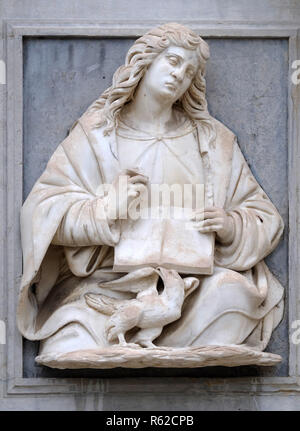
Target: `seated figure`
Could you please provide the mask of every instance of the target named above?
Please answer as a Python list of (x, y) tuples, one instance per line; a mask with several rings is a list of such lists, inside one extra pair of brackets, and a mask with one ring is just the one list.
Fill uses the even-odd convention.
[[(209, 115), (205, 95), (205, 66), (210, 54), (207, 43), (192, 31), (179, 24), (165, 24), (148, 32), (134, 43), (127, 54), (125, 64), (114, 73), (112, 85), (96, 100), (75, 124), (66, 139), (58, 146), (41, 177), (37, 181), (22, 208), (21, 223), (24, 269), (18, 309), (18, 327), (28, 340), (40, 340), (40, 354), (52, 352), (60, 353), (111, 346), (117, 343), (134, 342), (143, 346), (185, 347), (209, 345), (243, 345), (262, 351), (266, 346), (274, 329), (281, 320), (283, 311), (283, 288), (262, 260), (278, 245), (283, 229), (283, 222), (277, 210), (256, 181), (243, 157), (234, 134), (221, 123)], [(141, 196), (149, 184), (204, 184), (205, 208), (193, 208), (191, 219), (192, 227), (200, 234), (214, 235), (214, 269), (210, 274), (184, 273), (171, 268), (138, 268), (127, 273), (114, 271), (114, 250), (119, 243), (122, 232), (122, 222), (128, 215), (130, 205)], [(181, 296), (180, 310), (173, 318), (164, 320), (148, 338), (146, 325), (142, 336), (131, 335), (129, 329), (139, 325), (138, 318), (121, 333), (108, 336), (108, 322), (122, 303), (131, 306), (130, 316), (136, 318), (133, 304), (144, 285), (158, 293), (159, 300), (164, 300), (159, 293), (161, 279), (171, 289), (170, 300), (175, 296), (175, 284), (180, 282), (189, 295)], [(128, 184), (115, 209), (111, 191), (117, 191), (120, 176), (126, 173)], [(113, 185), (109, 192), (103, 191), (103, 184)]]

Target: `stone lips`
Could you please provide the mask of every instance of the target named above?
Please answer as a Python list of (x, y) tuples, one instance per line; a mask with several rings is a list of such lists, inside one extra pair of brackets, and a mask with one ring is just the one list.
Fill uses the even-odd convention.
[(147, 348), (133, 347), (129, 346), (113, 346), (99, 349), (79, 350), (67, 353), (56, 354), (52, 353), (41, 355), (36, 357), (36, 361), (39, 365), (43, 365), (51, 368), (66, 369), (79, 369), (83, 368), (104, 369), (108, 369), (117, 367), (128, 368), (143, 368), (148, 367), (171, 368), (188, 368), (212, 366), (223, 366), (232, 367), (244, 365), (250, 365), (269, 366), (276, 365), (282, 361), (281, 356), (274, 354), (260, 351), (241, 346), (228, 345), (226, 346), (206, 346), (183, 348), (171, 348), (167, 347)]

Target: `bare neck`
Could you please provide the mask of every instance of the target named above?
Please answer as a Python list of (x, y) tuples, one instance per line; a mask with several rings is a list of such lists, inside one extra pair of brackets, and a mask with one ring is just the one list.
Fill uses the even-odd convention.
[(168, 132), (174, 128), (176, 122), (171, 102), (160, 99), (156, 99), (143, 89), (141, 85), (137, 90), (133, 101), (124, 107), (122, 111), (122, 117), (127, 124), (132, 127), (154, 135), (161, 134)]

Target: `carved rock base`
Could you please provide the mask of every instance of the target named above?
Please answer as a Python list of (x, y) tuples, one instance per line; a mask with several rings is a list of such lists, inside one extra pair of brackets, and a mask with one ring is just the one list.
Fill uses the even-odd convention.
[(82, 368), (107, 369), (118, 367), (129, 368), (142, 368), (149, 367), (172, 368), (191, 368), (211, 366), (226, 366), (231, 367), (245, 365), (271, 366), (280, 363), (282, 359), (280, 355), (259, 351), (241, 346), (209, 346), (182, 348), (173, 348), (165, 347), (147, 348), (115, 346), (104, 348), (85, 350), (79, 350), (67, 353), (59, 353), (61, 354), (49, 353), (35, 357), (38, 364), (60, 369), (78, 369)]

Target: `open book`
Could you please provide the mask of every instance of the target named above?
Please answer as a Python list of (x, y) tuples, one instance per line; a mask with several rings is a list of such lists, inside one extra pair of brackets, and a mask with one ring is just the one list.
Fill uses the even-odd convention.
[(182, 208), (169, 218), (142, 218), (135, 220), (130, 219), (122, 221), (120, 242), (115, 246), (114, 271), (121, 272), (127, 272), (147, 266), (157, 267), (161, 266), (168, 269), (174, 269), (180, 273), (195, 274), (212, 274), (213, 270), (214, 254), (214, 243), (215, 239), (213, 233), (207, 233), (203, 234), (194, 229), (191, 229), (191, 225), (187, 217)]

